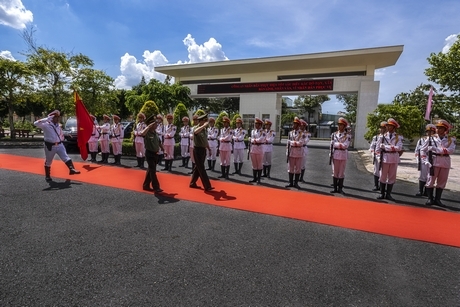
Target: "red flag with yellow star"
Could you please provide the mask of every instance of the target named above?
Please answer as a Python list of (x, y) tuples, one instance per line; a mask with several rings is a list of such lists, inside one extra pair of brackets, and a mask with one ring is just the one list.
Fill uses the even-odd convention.
[(77, 131), (77, 143), (80, 150), (81, 159), (86, 160), (88, 156), (87, 144), (91, 136), (94, 124), (86, 108), (81, 99), (76, 91), (74, 91), (74, 97), (76, 109)]

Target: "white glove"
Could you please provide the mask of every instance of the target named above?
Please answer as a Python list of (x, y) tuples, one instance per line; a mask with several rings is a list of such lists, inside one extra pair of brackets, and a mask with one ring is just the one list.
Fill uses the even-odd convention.
[(428, 151), (433, 151), (433, 146), (428, 146), (427, 150), (428, 148)]
[(381, 144), (380, 147), (381, 149), (385, 149), (385, 145), (383, 144)]
[(432, 164), (431, 163), (427, 161), (426, 163), (425, 161), (425, 165), (429, 167), (427, 168), (431, 168), (432, 166)]

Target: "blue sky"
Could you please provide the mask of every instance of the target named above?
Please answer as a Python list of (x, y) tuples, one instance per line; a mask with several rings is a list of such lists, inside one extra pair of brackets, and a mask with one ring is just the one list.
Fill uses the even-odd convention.
[[(129, 88), (140, 81), (141, 76), (163, 80), (164, 76), (154, 72), (154, 66), (181, 63), (243, 59), (400, 45), (404, 45), (403, 53), (395, 66), (377, 71), (376, 79), (380, 81), (379, 103), (389, 103), (398, 93), (411, 91), (421, 83), (428, 83), (423, 71), (428, 67), (427, 59), (431, 53), (438, 53), (452, 45), (460, 31), (460, 0), (425, 1), (421, 0), (331, 0), (327, 1), (295, 0), (235, 0), (231, 1), (211, 0), (186, 1), (124, 0), (0, 0), (0, 55), (22, 60), (26, 45), (21, 37), (24, 27), (34, 26), (36, 42), (53, 50), (86, 54), (94, 61), (96, 69), (102, 70), (115, 79), (116, 87)], [(323, 105), (323, 112), (332, 114), (344, 108), (334, 100)]]

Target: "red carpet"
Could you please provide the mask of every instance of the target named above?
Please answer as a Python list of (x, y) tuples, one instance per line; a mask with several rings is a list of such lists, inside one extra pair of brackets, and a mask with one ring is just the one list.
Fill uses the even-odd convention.
[[(159, 180), (164, 191), (163, 195), (185, 200), (242, 210), (290, 218), (380, 234), (452, 246), (460, 247), (460, 214), (429, 209), (378, 203), (347, 198), (327, 196), (317, 194), (276, 189), (258, 186), (253, 186), (221, 181), (211, 181), (216, 190), (208, 192), (201, 190), (188, 188), (190, 177), (163, 173), (158, 173)], [(78, 175), (69, 176), (67, 167), (62, 161), (54, 160), (52, 167), (51, 178), (60, 178), (117, 188), (149, 193), (142, 190), (142, 183), (146, 172), (134, 169), (74, 162), (76, 168), (82, 172)], [(13, 155), (0, 154), (0, 168), (10, 170), (44, 175), (44, 158), (32, 158)], [(109, 178), (130, 178), (125, 180), (106, 180)]]

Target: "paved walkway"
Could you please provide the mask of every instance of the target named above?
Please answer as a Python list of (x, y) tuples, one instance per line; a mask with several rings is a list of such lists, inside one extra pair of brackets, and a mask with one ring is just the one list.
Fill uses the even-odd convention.
[[(401, 161), (398, 166), (397, 175), (397, 179), (411, 182), (418, 183), (419, 172), (417, 169), (417, 164), (415, 158), (414, 152), (406, 152), (400, 157)], [(451, 169), (449, 173), (449, 178), (447, 183), (446, 188), (453, 191), (460, 191), (460, 155), (456, 154), (451, 155)], [(372, 156), (370, 152), (366, 150), (359, 150), (358, 152), (362, 158), (364, 164), (367, 170), (372, 173), (373, 171)]]

